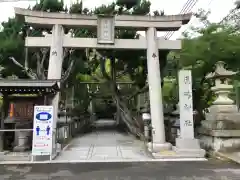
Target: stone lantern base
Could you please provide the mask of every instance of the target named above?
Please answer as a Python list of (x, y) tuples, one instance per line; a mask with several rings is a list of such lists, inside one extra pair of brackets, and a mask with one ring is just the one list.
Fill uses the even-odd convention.
[(194, 138), (195, 139), (189, 139), (183, 138), (185, 139), (180, 138), (176, 138), (176, 146), (172, 148), (176, 153), (180, 155), (185, 156), (196, 158), (204, 158), (206, 153), (206, 151), (200, 147), (199, 140)]
[(212, 150), (216, 152), (231, 152), (238, 151), (240, 148), (240, 114), (237, 110), (237, 107), (234, 105), (213, 105), (210, 109), (210, 113), (206, 113), (206, 120), (202, 121), (202, 125), (200, 129), (199, 130), (200, 138), (199, 136), (200, 141), (200, 145), (205, 149), (210, 150)]
[[(14, 152), (22, 152), (26, 151), (31, 150), (32, 138), (32, 131), (26, 131), (22, 130), (24, 131), (16, 131), (15, 134), (15, 142), (14, 140), (15, 147), (13, 149)], [(26, 122), (24, 123), (20, 122), (16, 122), (15, 127), (17, 129), (31, 129), (32, 127), (32, 123), (30, 122)]]
[(30, 150), (31, 149), (29, 139), (30, 141), (30, 139), (32, 132), (20, 131), (16, 133), (16, 145), (13, 150), (13, 151), (18, 152), (23, 152), (27, 150)]

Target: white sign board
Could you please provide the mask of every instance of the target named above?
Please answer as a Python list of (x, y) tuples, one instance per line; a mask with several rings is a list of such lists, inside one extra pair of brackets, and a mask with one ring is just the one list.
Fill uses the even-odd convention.
[(142, 115), (142, 119), (145, 120), (150, 120), (151, 118), (151, 117), (150, 113), (143, 113)]
[(33, 136), (32, 151), (32, 155), (36, 156), (39, 155), (51, 155), (52, 153), (52, 144), (53, 128), (52, 130), (53, 122), (53, 106), (35, 106), (34, 109), (34, 115)]
[(180, 70), (179, 73), (179, 92), (180, 112), (180, 137), (182, 138), (186, 138), (190, 139), (194, 138), (194, 132), (193, 113), (193, 109), (192, 90), (192, 78), (191, 71), (189, 70)]
[(115, 36), (114, 27), (115, 29), (114, 24), (114, 17), (103, 17), (99, 16), (98, 19), (98, 28), (97, 26), (98, 30), (97, 29), (98, 33), (98, 37), (97, 40), (98, 38), (98, 43), (103, 44), (114, 44), (114, 38)]

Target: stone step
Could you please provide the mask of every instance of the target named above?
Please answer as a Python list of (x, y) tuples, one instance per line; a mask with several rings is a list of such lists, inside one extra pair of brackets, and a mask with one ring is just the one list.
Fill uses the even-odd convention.
[(31, 161), (31, 156), (30, 155), (28, 156), (18, 156), (4, 155), (1, 159), (4, 161)]
[(31, 152), (6, 152), (2, 154), (1, 155), (0, 159), (3, 161), (30, 161), (31, 159)]

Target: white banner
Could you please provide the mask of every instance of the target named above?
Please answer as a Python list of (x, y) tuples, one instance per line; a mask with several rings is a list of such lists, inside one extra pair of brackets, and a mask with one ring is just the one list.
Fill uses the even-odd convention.
[(53, 128), (52, 130), (53, 122), (53, 106), (35, 106), (34, 109), (34, 117), (33, 134), (32, 153), (32, 155), (36, 156), (37, 155), (51, 155), (52, 153), (52, 140), (53, 132), (52, 134)]
[(193, 109), (192, 90), (192, 79), (191, 70), (180, 70), (179, 73), (179, 92), (180, 112), (180, 137), (183, 138), (190, 138), (190, 139), (194, 138), (194, 132), (193, 113)]

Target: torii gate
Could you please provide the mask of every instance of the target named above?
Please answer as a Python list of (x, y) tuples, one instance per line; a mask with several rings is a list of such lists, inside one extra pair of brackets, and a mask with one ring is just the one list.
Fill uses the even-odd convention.
[[(28, 9), (15, 8), (15, 14), (19, 17), (24, 19), (26, 23), (32, 26), (45, 27), (52, 28), (52, 35), (44, 37), (27, 37), (25, 43), (26, 47), (50, 47), (50, 57), (48, 71), (48, 79), (61, 79), (61, 74), (63, 58), (63, 48), (85, 48), (108, 49), (147, 49), (147, 59), (148, 77), (151, 112), (151, 123), (154, 130), (153, 135), (153, 151), (167, 150), (171, 148), (171, 144), (166, 142), (165, 134), (161, 87), (160, 66), (158, 58), (159, 57), (158, 50), (168, 50), (181, 49), (181, 40), (173, 40), (157, 39), (157, 31), (176, 31), (184, 24), (188, 23), (191, 17), (191, 14), (178, 15), (160, 16), (153, 17), (151, 16), (132, 16), (128, 15), (112, 16), (91, 16), (72, 14), (54, 13), (26, 10)], [(98, 34), (98, 38), (74, 38), (64, 35), (64, 27), (97, 27)], [(133, 28), (137, 30), (146, 31), (146, 38), (134, 39), (114, 39), (114, 32), (115, 28)], [(56, 118), (58, 107), (59, 95), (54, 98), (53, 102)]]

